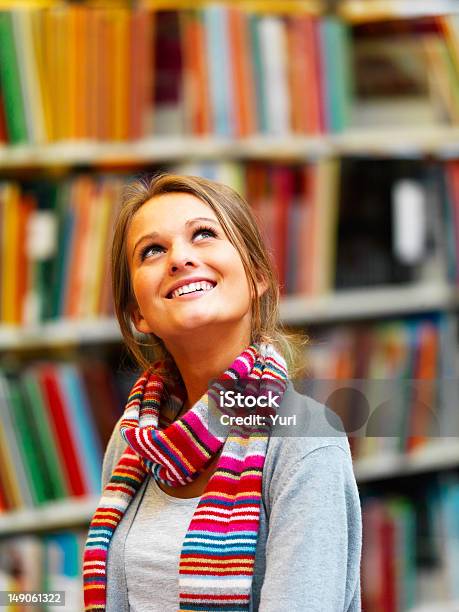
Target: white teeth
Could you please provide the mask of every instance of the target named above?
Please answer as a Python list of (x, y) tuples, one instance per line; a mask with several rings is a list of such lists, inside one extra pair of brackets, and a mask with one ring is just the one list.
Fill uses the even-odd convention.
[(171, 297), (174, 298), (184, 294), (193, 292), (198, 290), (207, 291), (213, 289), (213, 285), (206, 281), (202, 281), (198, 282), (192, 283), (180, 287), (173, 292), (172, 291)]

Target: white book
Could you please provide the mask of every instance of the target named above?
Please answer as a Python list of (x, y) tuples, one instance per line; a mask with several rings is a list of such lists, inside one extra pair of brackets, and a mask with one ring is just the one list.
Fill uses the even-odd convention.
[(287, 135), (290, 131), (290, 99), (288, 83), (288, 70), (287, 43), (285, 26), (281, 18), (273, 16), (260, 18), (258, 23), (263, 73), (262, 83), (263, 87), (263, 94), (266, 100), (267, 122), (270, 132), (276, 135)]

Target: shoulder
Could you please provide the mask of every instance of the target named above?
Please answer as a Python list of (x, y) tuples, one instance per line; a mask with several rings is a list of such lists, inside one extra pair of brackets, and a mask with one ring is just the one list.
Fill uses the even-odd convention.
[(290, 382), (277, 412), (279, 416), (279, 422), (273, 427), (268, 446), (268, 455), (271, 461), (295, 462), (320, 448), (331, 445), (341, 448), (346, 456), (351, 459), (348, 439), (341, 420), (331, 409), (308, 396), (298, 393)]
[(354, 481), (351, 453), (348, 440), (340, 419), (332, 410), (310, 397), (298, 393), (290, 382), (278, 410), (279, 417), (296, 417), (274, 427), (268, 445), (263, 473), (265, 501), (268, 505), (275, 495), (276, 488), (284, 484), (289, 475), (295, 474), (296, 479), (307, 480), (311, 472), (314, 472), (314, 478), (320, 482), (321, 477), (333, 472), (340, 473), (343, 479)]
[(115, 426), (113, 430), (105, 451), (102, 468), (102, 489), (107, 484), (115, 467), (126, 448), (126, 443), (122, 438), (119, 427), (123, 417), (121, 417)]

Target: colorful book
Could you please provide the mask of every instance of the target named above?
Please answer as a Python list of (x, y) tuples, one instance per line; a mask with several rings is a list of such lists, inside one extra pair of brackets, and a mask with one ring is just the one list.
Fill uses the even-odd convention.
[(0, 81), (2, 89), (4, 107), (9, 139), (13, 144), (17, 144), (27, 142), (29, 138), (25, 106), (26, 102), (24, 98), (21, 86), (20, 67), (18, 60), (17, 41), (15, 37), (13, 18), (13, 13), (8, 11), (0, 11)]

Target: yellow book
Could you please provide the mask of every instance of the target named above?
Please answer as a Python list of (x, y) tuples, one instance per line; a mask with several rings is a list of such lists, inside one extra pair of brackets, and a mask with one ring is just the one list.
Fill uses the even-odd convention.
[(336, 265), (336, 237), (338, 210), (338, 196), (340, 165), (338, 160), (324, 160), (317, 163), (316, 191), (314, 205), (314, 227), (311, 233), (314, 242), (312, 266), (312, 294), (317, 295), (330, 292), (333, 288)]
[(70, 137), (69, 99), (70, 85), (69, 52), (69, 24), (68, 9), (64, 7), (56, 7), (47, 12), (46, 18), (47, 22), (46, 33), (48, 40), (48, 48), (47, 57), (49, 68), (52, 115), (54, 124), (54, 140), (62, 140)]
[(112, 136), (114, 140), (127, 140), (129, 136), (129, 97), (131, 89), (130, 84), (130, 67), (129, 63), (130, 49), (130, 34), (131, 30), (130, 25), (131, 16), (129, 11), (122, 9), (116, 9), (111, 11), (112, 53), (108, 60), (111, 65), (111, 72), (113, 87), (113, 115)]
[(88, 7), (76, 5), (68, 7), (70, 36), (69, 47), (69, 59), (70, 85), (69, 97), (70, 107), (69, 111), (70, 127), (70, 137), (78, 139), (89, 138), (89, 127), (88, 74), (91, 69), (88, 41), (89, 32), (88, 21)]
[(18, 277), (23, 271), (17, 269), (17, 250), (18, 246), (20, 193), (17, 185), (9, 183), (2, 186), (0, 196), (0, 204), (2, 208), (2, 212), (1, 216), (3, 221), (1, 230), (2, 234), (2, 274), (1, 301), (2, 323), (9, 325), (15, 325), (20, 323), (20, 312), (18, 312), (17, 296), (18, 294)]
[(92, 206), (92, 219), (93, 223), (90, 242), (88, 281), (87, 301), (84, 311), (84, 316), (91, 317), (95, 317), (99, 315), (99, 307), (104, 279), (105, 263), (109, 255), (108, 235), (112, 206), (113, 191), (109, 181), (105, 181), (99, 186), (97, 196)]
[(39, 27), (41, 34), (41, 41), (42, 57), (41, 62), (43, 78), (46, 84), (48, 93), (48, 111), (47, 120), (48, 136), (50, 141), (56, 141), (59, 137), (59, 118), (58, 99), (56, 94), (57, 86), (57, 60), (56, 41), (54, 35), (54, 16), (52, 10), (47, 10), (42, 13), (42, 18)]
[(33, 52), (35, 58), (40, 100), (42, 120), (43, 140), (48, 143), (52, 138), (53, 129), (52, 124), (52, 111), (50, 99), (51, 92), (48, 71), (47, 73), (46, 49), (45, 11), (41, 10), (31, 11), (31, 24)]
[[(6, 382), (3, 376), (0, 376), (0, 458), (2, 473), (2, 481), (4, 484), (6, 497), (9, 505), (16, 510), (26, 505), (25, 490), (21, 488), (21, 482), (23, 487), (28, 487), (28, 485), (24, 471), (20, 453), (17, 444), (16, 435), (11, 420), (10, 411), (8, 401), (8, 390)], [(30, 499), (26, 501), (30, 503)]]

